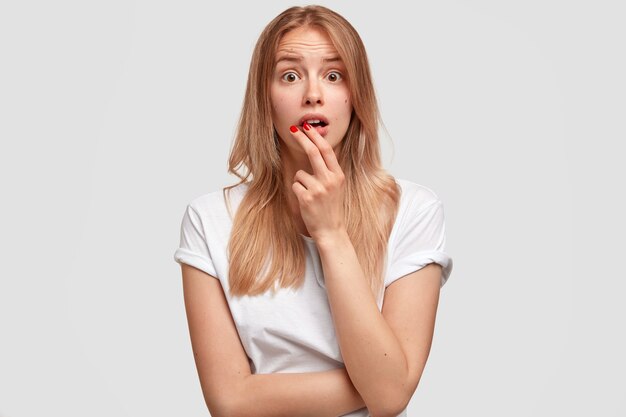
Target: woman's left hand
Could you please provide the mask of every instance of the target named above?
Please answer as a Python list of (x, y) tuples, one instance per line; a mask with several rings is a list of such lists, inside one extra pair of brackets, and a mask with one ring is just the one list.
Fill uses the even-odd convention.
[(343, 199), (345, 176), (339, 164), (333, 149), (326, 139), (321, 136), (312, 126), (308, 125), (309, 129), (297, 130), (291, 133), (300, 144), (309, 158), (314, 174), (312, 175), (303, 170), (298, 170), (295, 175), (292, 189), (298, 199), (302, 218), (312, 238), (317, 241), (323, 237), (331, 236), (336, 233), (345, 231)]

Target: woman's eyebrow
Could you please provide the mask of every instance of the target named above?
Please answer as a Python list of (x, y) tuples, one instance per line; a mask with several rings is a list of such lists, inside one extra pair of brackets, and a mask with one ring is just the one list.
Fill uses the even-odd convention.
[[(292, 62), (301, 62), (303, 59), (303, 57), (298, 55), (283, 55), (276, 60), (275, 65), (277, 65), (281, 62), (285, 61)], [(322, 62), (326, 63), (327, 62), (342, 62), (342, 58), (336, 55), (332, 56), (322, 58)]]

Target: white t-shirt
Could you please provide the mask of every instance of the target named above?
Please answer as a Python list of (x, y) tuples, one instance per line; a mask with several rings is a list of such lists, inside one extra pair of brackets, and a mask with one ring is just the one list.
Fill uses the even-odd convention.
[[(303, 286), (297, 290), (279, 288), (273, 296), (271, 291), (259, 296), (229, 297), (228, 266), (227, 249), (232, 223), (221, 189), (196, 198), (188, 204), (182, 220), (179, 246), (174, 255), (175, 261), (193, 266), (219, 279), (223, 289), (253, 374), (317, 372), (344, 367), (331, 315), (319, 253), (313, 239), (301, 234), (306, 244), (306, 272)], [(399, 211), (388, 242), (387, 268), (384, 281), (385, 288), (396, 280), (433, 262), (442, 265), (441, 287), (448, 280), (453, 264), (452, 259), (445, 251), (445, 229), (443, 205), (434, 192), (427, 187), (405, 180), (395, 178), (402, 190)], [(248, 184), (239, 184), (229, 194), (233, 216), (247, 189)], [(369, 415), (365, 407), (345, 416), (364, 417)], [(376, 302), (381, 312), (384, 294)], [(405, 410), (398, 416), (406, 416)]]

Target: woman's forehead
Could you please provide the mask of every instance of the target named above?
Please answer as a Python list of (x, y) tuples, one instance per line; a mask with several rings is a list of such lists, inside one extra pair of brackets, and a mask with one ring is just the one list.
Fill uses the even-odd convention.
[(292, 30), (286, 33), (280, 40), (277, 49), (277, 53), (283, 52), (288, 53), (295, 49), (309, 50), (314, 51), (318, 50), (328, 52), (336, 52), (335, 46), (327, 33), (320, 29), (312, 27), (305, 27)]

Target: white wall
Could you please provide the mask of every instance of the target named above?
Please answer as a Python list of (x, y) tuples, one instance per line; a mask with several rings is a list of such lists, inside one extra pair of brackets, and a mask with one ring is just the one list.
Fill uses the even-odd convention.
[[(442, 291), (434, 342), (424, 375), (409, 407), (409, 416), (625, 416), (623, 376), (626, 372), (623, 298), (626, 283), (620, 259), (624, 248), (623, 150), (625, 102), (624, 5), (617, 1), (444, 1), (416, 3), (389, 1), (377, 4), (335, 1), (319, 2), (341, 13), (356, 27), (366, 44), (388, 137), (383, 137), (384, 163), (392, 174), (435, 189), (446, 207), (447, 250), (454, 258), (454, 271)], [(0, 175), (2, 198), (0, 228), (0, 417), (207, 416), (200, 390), (187, 330), (179, 266), (173, 261), (184, 207), (193, 198), (236, 181), (225, 169), (242, 100), (252, 48), (264, 25), (293, 2), (128, 1), (61, 1), (4, 2), (0, 7)]]

